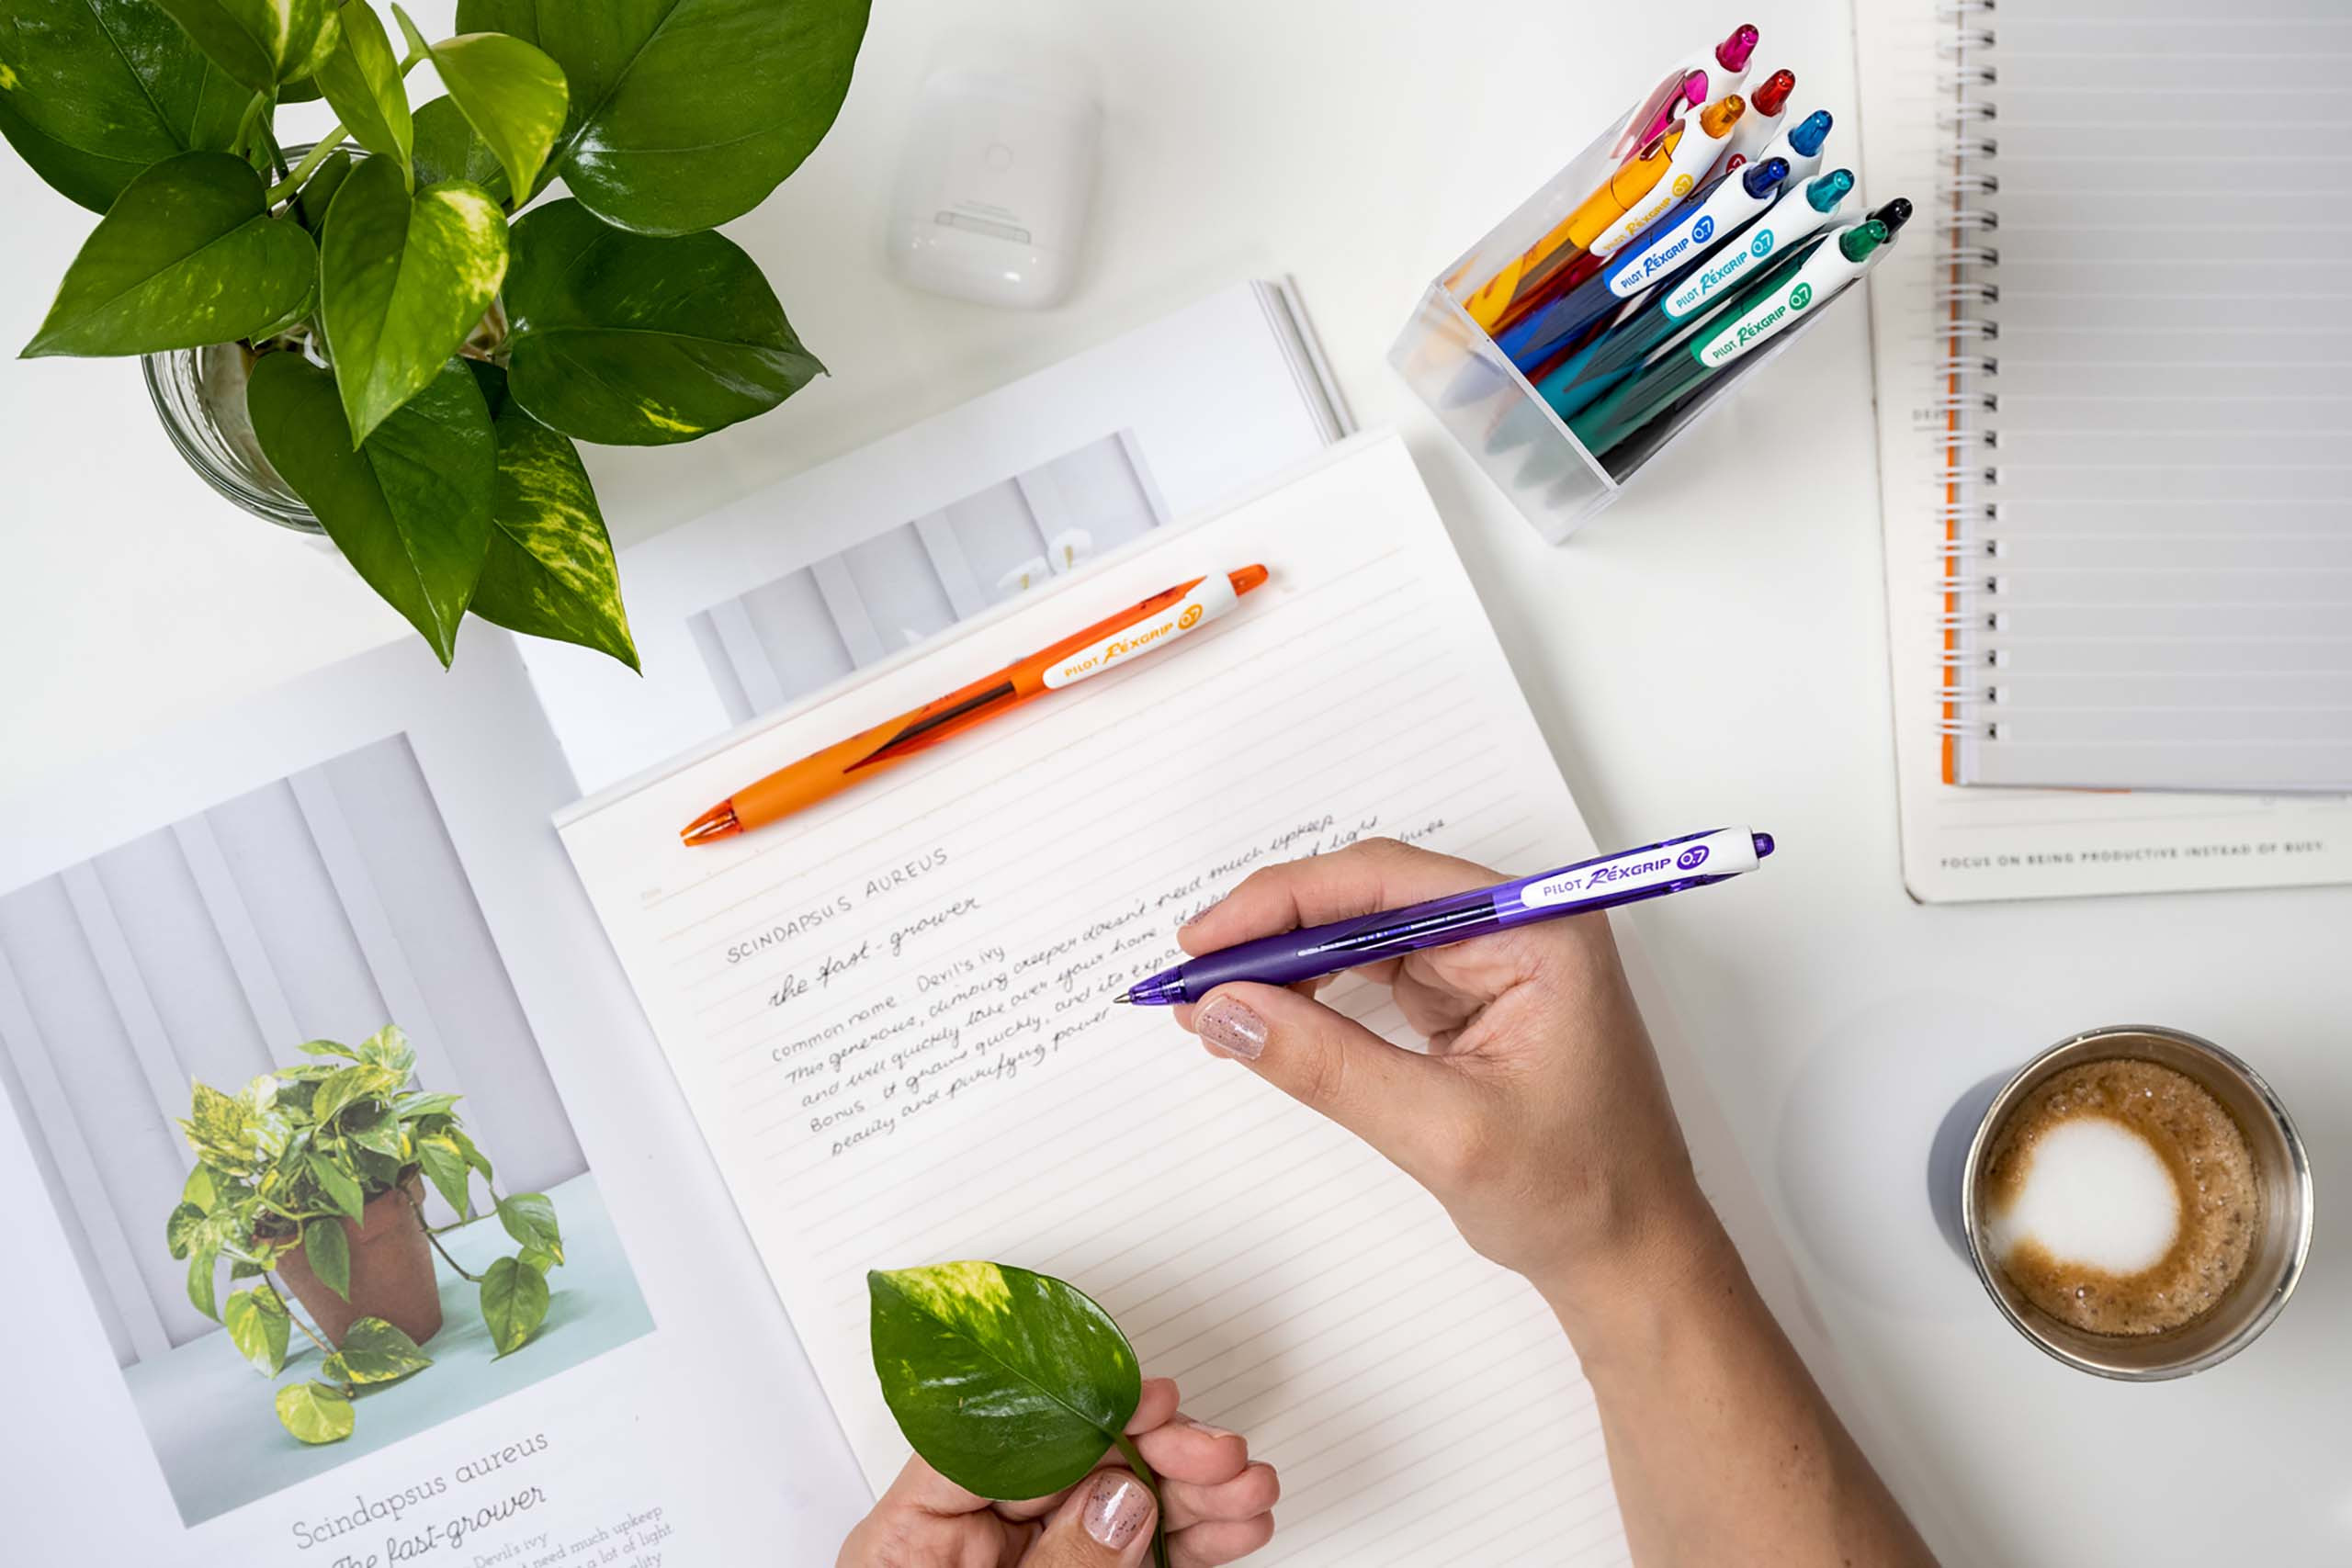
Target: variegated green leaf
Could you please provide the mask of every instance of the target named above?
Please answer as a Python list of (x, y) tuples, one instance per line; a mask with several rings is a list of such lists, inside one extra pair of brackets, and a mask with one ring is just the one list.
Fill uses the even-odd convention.
[(499, 474), (492, 543), (474, 597), (472, 612), (495, 624), (523, 634), (570, 641), (610, 655), (635, 671), (639, 666), (622, 604), (615, 557), (590, 479), (571, 439), (542, 425), (506, 396), (505, 373), (495, 366), (469, 362), (491, 405), (499, 447)]
[[(329, 536), (362, 578), (424, 636), (445, 664), (453, 659), (458, 631), (488, 549), (497, 453), (488, 413), (469, 376), (451, 360), (435, 382), (388, 418), (365, 445), (354, 449), (334, 379), (295, 354), (268, 354), (254, 367), (246, 404), (265, 455), (319, 518)], [(315, 1107), (326, 1104), (324, 1085)]]
[(540, 1248), (560, 1263), (565, 1258), (554, 1205), (545, 1195), (537, 1193), (512, 1194), (498, 1201), (498, 1213), (503, 1227), (517, 1244)]
[(410, 169), (413, 125), (398, 53), (368, 0), (344, 0), (339, 39), (317, 70), (316, 82), (344, 127), (363, 148), (394, 161), (405, 173)]
[(510, 392), (540, 423), (582, 441), (650, 446), (688, 441), (773, 409), (823, 369), (798, 342), (773, 289), (748, 254), (716, 232), (658, 240), (609, 227), (574, 200), (533, 209), (516, 222), (506, 301), (510, 321)]
[(479, 1292), (481, 1310), (499, 1356), (507, 1355), (526, 1344), (545, 1319), (549, 1303), (549, 1291), (542, 1270), (523, 1265), (514, 1257), (503, 1257), (495, 1260), (482, 1277)]
[(414, 110), (413, 161), (418, 185), (426, 186), (454, 180), (474, 185), (503, 208), (513, 198), (506, 175), (494, 152), (483, 141), (451, 98), (446, 96), (432, 99)]
[[(184, 1201), (175, 1207), (166, 1220), (166, 1239), (170, 1257), (176, 1260), (184, 1260), (188, 1258), (197, 1234), (206, 1218), (206, 1212), (190, 1202)], [(199, 1165), (198, 1170), (205, 1168)]]
[(1081, 1479), (1120, 1437), (1140, 1399), (1140, 1371), (1133, 1349), (1114, 1322), (1089, 1297), (1060, 1280), (990, 1262), (959, 1262), (868, 1274), (873, 1358), (887, 1403), (914, 1450), (949, 1479), (985, 1497), (1026, 1498), (1050, 1495)]
[(389, 159), (368, 159), (356, 165), (334, 196), (320, 249), (320, 310), (354, 446), (363, 443), (385, 419), (428, 386), (481, 321), (507, 272), (509, 236), (498, 204), (478, 187), (453, 180), (409, 193), (401, 167)]
[(567, 116), (568, 90), (564, 72), (548, 54), (525, 39), (500, 31), (472, 31), (429, 45), (398, 4), (392, 7), (412, 51), (428, 53), (451, 99), (503, 166), (511, 191), (530, 194)]
[(51, 186), (85, 208), (103, 214), (135, 175), (184, 151), (225, 151), (232, 142), (252, 93), (208, 61), (194, 40), (152, 0), (13, 0), (0, 9), (0, 132)]
[(299, 225), (269, 216), (259, 174), (226, 152), (198, 152), (166, 159), (130, 182), (69, 265), (53, 305), (22, 355), (127, 355), (202, 346), (260, 335), (304, 311), (311, 297), (317, 251)]
[(336, 1381), (363, 1385), (395, 1382), (433, 1365), (432, 1359), (404, 1332), (383, 1319), (367, 1315), (355, 1321), (345, 1332), (338, 1350), (322, 1363), (322, 1375)]
[(350, 1289), (350, 1262), (348, 1239), (343, 1220), (333, 1217), (321, 1217), (307, 1221), (302, 1229), (302, 1247), (305, 1260), (315, 1276), (347, 1302)]
[(756, 207), (813, 150), (832, 124), (845, 96), (867, 20), (868, 0), (604, 0), (598, 4), (550, 5), (539, 0), (460, 0), (457, 21), (463, 31), (493, 30), (525, 38), (552, 56), (569, 79), (571, 106), (561, 151), (567, 186), (605, 220), (643, 232), (676, 233), (712, 228)]
[(262, 1374), (275, 1379), (283, 1369), (289, 1339), (290, 1317), (287, 1308), (272, 1288), (260, 1286), (233, 1293), (223, 1304), (221, 1320), (234, 1348)]
[(468, 1188), (470, 1173), (461, 1152), (451, 1138), (443, 1133), (416, 1139), (415, 1152), (425, 1175), (451, 1209), (461, 1218), (469, 1215), (470, 1204)]
[(356, 1221), (362, 1217), (364, 1200), (361, 1183), (355, 1176), (331, 1156), (314, 1151), (310, 1155), (308, 1162), (312, 1174), (331, 1206), (346, 1217)]
[(335, 0), (157, 0), (217, 64), (243, 85), (260, 91), (311, 75), (335, 44), (338, 33)]
[(276, 1413), (286, 1429), (301, 1442), (315, 1445), (337, 1442), (351, 1436), (355, 1424), (354, 1411), (342, 1389), (313, 1382), (291, 1384), (279, 1391), (275, 1401)]

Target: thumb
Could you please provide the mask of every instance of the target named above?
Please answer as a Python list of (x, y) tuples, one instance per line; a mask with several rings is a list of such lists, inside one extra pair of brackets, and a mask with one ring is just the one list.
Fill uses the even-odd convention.
[(1241, 1061), (1259, 1075), (1356, 1134), (1409, 1174), (1426, 1181), (1441, 1161), (1447, 1110), (1463, 1089), (1459, 1077), (1441, 1062), (1395, 1045), (1323, 1004), (1284, 987), (1238, 982), (1214, 990), (1193, 1012), (1189, 1025), (1214, 1051)]
[(1022, 1561), (1021, 1568), (1134, 1568), (1144, 1561), (1151, 1543), (1158, 1507), (1149, 1490), (1130, 1472), (1116, 1467), (1097, 1471), (1069, 1495), (1047, 1524), (1041, 1537)]

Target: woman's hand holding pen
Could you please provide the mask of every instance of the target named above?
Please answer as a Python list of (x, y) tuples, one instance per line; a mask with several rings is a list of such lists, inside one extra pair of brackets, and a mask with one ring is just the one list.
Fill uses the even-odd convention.
[[(1312, 998), (1311, 991), (1237, 983), (1176, 1012), (1213, 1052), (1232, 1057), (1363, 1138), (1436, 1194), (1475, 1248), (1534, 1280), (1566, 1314), (1589, 1298), (1619, 1296), (1632, 1277), (1668, 1276), (1690, 1266), (1694, 1239), (1720, 1234), (1699, 1191), (1659, 1070), (1604, 919), (1580, 918), (1530, 926), (1370, 966), (1362, 972), (1388, 986), (1408, 1023), (1430, 1042), (1426, 1056), (1394, 1045)], [(1325, 856), (1263, 868), (1178, 932), (1181, 946), (1194, 955), (1278, 932), (1490, 886), (1502, 878), (1478, 864), (1375, 839)]]
[[(1205, 1043), (1363, 1137), (1437, 1195), (1471, 1245), (1536, 1285), (1573, 1340), (1598, 1410), (1629, 1546), (1641, 1562), (1843, 1562), (1858, 1568), (1933, 1568), (1931, 1557), (1778, 1327), (1701, 1190), (1607, 922), (1589, 915), (1521, 926), (1367, 967), (1429, 1045), (1427, 1055), (1399, 1048), (1312, 998), (1316, 986), (1223, 985), (1177, 1016)], [(1179, 933), (1189, 953), (1490, 886), (1501, 879), (1487, 868), (1387, 840), (1367, 840), (1337, 853), (1260, 870)], [(1514, 1506), (1532, 1514), (1550, 1500), (1530, 1495)]]

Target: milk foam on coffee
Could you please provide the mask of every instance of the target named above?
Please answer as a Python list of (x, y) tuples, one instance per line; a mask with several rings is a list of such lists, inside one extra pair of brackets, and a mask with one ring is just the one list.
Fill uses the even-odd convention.
[(2013, 1200), (1994, 1216), (1989, 1228), (1996, 1257), (2007, 1257), (2019, 1243), (2031, 1242), (2055, 1260), (2088, 1266), (2116, 1275), (2135, 1274), (2158, 1265), (2172, 1248), (2180, 1231), (2181, 1201), (2170, 1171), (2152, 1144), (2124, 1124), (2103, 1117), (2081, 1116), (2052, 1124), (2038, 1142)]
[(2041, 1311), (2084, 1332), (2105, 1335), (2155, 1335), (2193, 1322), (2224, 1301), (2246, 1265), (2261, 1224), (2261, 1190), (2251, 1146), (2226, 1108), (2205, 1088), (2177, 1070), (2145, 1059), (2116, 1058), (2065, 1068), (2041, 1083), (2012, 1110), (1996, 1131), (1982, 1175), (1984, 1245), (2009, 1282)]

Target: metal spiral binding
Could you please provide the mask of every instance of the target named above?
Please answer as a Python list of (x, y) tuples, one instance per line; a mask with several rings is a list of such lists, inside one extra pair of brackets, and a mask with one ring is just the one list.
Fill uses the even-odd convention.
[(2006, 544), (1998, 533), (1999, 432), (1997, 283), (1991, 275), (1998, 265), (1997, 88), (1996, 0), (1945, 0), (1937, 9), (1946, 35), (1939, 45), (1938, 129), (1944, 140), (1950, 175), (1939, 186), (1935, 230), (1944, 265), (1938, 270), (1931, 299), (1945, 319), (1946, 353), (1936, 362), (1937, 391), (1924, 405), (1943, 418), (1935, 476), (1946, 497), (1935, 512), (1943, 529), (1932, 589), (1944, 602), (1940, 623), (1950, 647), (1937, 696), (1944, 736), (1997, 740), (2001, 686), (1990, 674), (2006, 665), (2007, 655), (1988, 643), (2007, 628)]

